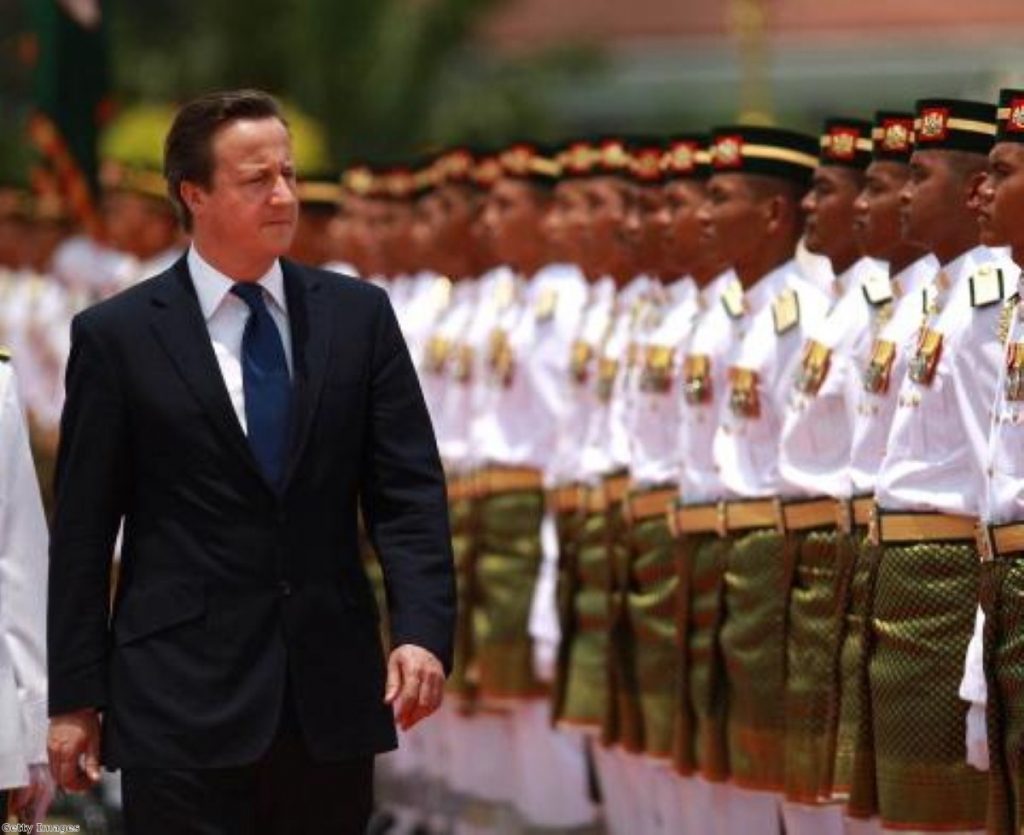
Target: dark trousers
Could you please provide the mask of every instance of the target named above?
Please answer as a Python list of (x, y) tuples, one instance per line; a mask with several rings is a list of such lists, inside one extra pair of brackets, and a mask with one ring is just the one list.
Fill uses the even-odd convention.
[(122, 774), (125, 828), (128, 835), (298, 835), (329, 832), (333, 835), (364, 835), (373, 805), (373, 757), (364, 757), (342, 762), (320, 763), (312, 760), (305, 748), (291, 704), (288, 696), (277, 736), (260, 761), (240, 767), (209, 769), (126, 768)]

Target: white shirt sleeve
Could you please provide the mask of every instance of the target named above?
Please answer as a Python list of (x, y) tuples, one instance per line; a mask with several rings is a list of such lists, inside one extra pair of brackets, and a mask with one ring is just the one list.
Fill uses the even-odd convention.
[(22, 738), (27, 763), (46, 762), (47, 698), (46, 653), (46, 618), (48, 563), (48, 535), (23, 416), (15, 390), (13, 374), (0, 375), (0, 541), (0, 634), (11, 662), (21, 709)]

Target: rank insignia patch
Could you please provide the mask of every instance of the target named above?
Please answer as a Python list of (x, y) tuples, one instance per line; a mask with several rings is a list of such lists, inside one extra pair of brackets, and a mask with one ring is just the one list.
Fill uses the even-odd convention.
[(973, 308), (985, 307), (1000, 301), (1004, 298), (1004, 283), (1002, 270), (992, 265), (984, 265), (978, 269), (970, 279), (970, 292), (971, 304)]
[(790, 288), (780, 293), (772, 303), (772, 311), (775, 333), (780, 336), (786, 333), (796, 326), (800, 320), (799, 298), (796, 292)]

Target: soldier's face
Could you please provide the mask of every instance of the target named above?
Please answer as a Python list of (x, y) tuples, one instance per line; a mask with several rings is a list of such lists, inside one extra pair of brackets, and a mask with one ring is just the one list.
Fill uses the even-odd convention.
[(664, 187), (664, 209), (663, 214), (666, 218), (664, 229), (664, 242), (674, 261), (679, 264), (682, 271), (688, 271), (690, 266), (698, 259), (703, 242), (703, 232), (699, 212), (706, 196), (704, 185), (700, 181), (680, 180), (667, 183)]
[(638, 268), (644, 271), (658, 272), (662, 267), (665, 253), (664, 244), (665, 233), (661, 211), (665, 200), (660, 185), (640, 185), (632, 189), (626, 216), (626, 231), (630, 244), (635, 250)]
[(810, 188), (801, 203), (806, 214), (805, 223), (805, 243), (809, 251), (833, 258), (849, 250), (854, 232), (854, 204), (859, 192), (858, 176), (853, 171), (834, 166), (823, 166), (815, 170)]
[(633, 248), (626, 230), (626, 215), (629, 197), (629, 186), (613, 177), (600, 176), (588, 179), (584, 190), (589, 218), (588, 231), (588, 247), (597, 263), (607, 268), (610, 263), (617, 263), (631, 255)]
[(1021, 264), (1024, 257), (1024, 225), (1020, 222), (1024, 214), (1024, 145), (1011, 142), (1000, 142), (990, 151), (988, 175), (980, 193), (979, 221), (985, 238), (1011, 246), (1015, 263)]
[(290, 137), (284, 124), (276, 118), (239, 120), (222, 127), (212, 139), (213, 173), (209, 187), (190, 182), (182, 183), (182, 196), (193, 215), (195, 234), (217, 242), (221, 249), (230, 251), (238, 262), (272, 260), (288, 252), (297, 225), (298, 205)]
[(586, 202), (582, 182), (573, 180), (560, 182), (556, 185), (551, 203), (542, 222), (543, 229), (553, 256), (581, 266), (585, 264), (587, 247), (586, 240), (588, 221)]
[(866, 172), (865, 183), (854, 204), (854, 233), (863, 251), (871, 257), (886, 259), (904, 241), (900, 216), (900, 193), (910, 174), (907, 166), (897, 162), (887, 161), (875, 161), (870, 164)]
[(962, 176), (958, 175), (945, 151), (938, 150), (918, 151), (912, 155), (910, 166), (910, 177), (900, 194), (902, 231), (906, 239), (919, 242), (931, 250), (941, 247), (953, 224), (958, 223), (963, 216), (968, 196)]
[(713, 174), (708, 184), (707, 197), (698, 212), (704, 241), (714, 249), (720, 260), (732, 266), (745, 262), (747, 256), (759, 247), (765, 236), (767, 219), (763, 210), (762, 202), (744, 174), (736, 173)]
[(545, 215), (545, 206), (542, 197), (530, 183), (512, 179), (501, 179), (492, 187), (483, 211), (483, 224), (496, 258), (506, 263), (516, 264), (519, 256), (524, 249), (534, 250), (541, 231), (541, 222)]

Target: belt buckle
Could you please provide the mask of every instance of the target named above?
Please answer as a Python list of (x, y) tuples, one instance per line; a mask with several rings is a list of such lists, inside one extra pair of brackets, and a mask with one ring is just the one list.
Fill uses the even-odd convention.
[(844, 534), (848, 535), (852, 533), (854, 520), (853, 504), (852, 499), (844, 499), (837, 499), (837, 528)]
[(781, 497), (774, 497), (772, 500), (776, 531), (781, 535), (785, 535), (787, 531), (786, 527), (785, 510)]
[(995, 557), (995, 549), (991, 531), (988, 525), (979, 520), (975, 525), (975, 538), (979, 559), (982, 563), (991, 562)]
[(878, 510), (877, 504), (872, 503), (869, 512), (867, 541), (870, 545), (877, 546), (881, 545), (880, 528), (880, 516)]
[(725, 538), (728, 534), (728, 523), (727, 502), (721, 499), (716, 506), (716, 532), (720, 538)]

